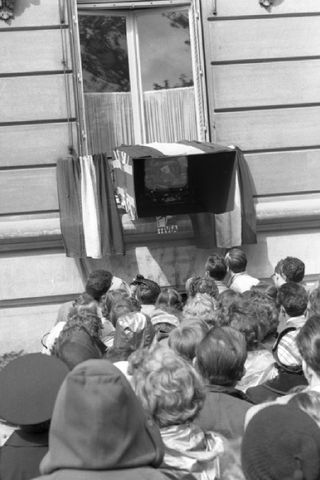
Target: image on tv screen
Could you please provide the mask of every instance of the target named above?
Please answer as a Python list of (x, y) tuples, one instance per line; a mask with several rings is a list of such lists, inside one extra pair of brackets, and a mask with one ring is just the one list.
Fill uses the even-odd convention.
[(188, 162), (187, 157), (183, 157), (167, 158), (163, 157), (162, 159), (151, 159), (145, 162), (145, 189), (155, 193), (160, 192), (176, 190), (188, 188)]

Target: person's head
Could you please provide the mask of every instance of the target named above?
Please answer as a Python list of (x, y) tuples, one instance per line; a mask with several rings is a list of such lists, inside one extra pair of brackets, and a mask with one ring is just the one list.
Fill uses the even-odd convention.
[(247, 426), (242, 443), (242, 467), (246, 480), (272, 480), (276, 479), (287, 480), (299, 479), (318, 480), (320, 476), (320, 429), (314, 420), (294, 404), (267, 406), (254, 415)]
[(60, 334), (61, 335), (64, 330), (70, 327), (75, 326), (82, 326), (86, 328), (86, 329), (92, 337), (99, 339), (101, 338), (103, 328), (101, 319), (98, 313), (93, 312), (88, 310), (82, 310), (80, 311), (74, 311), (69, 314), (68, 319), (63, 329)]
[(278, 302), (283, 308), (286, 314), (290, 317), (297, 317), (303, 315), (306, 311), (308, 303), (308, 296), (305, 288), (301, 285), (294, 282), (290, 282), (282, 284), (278, 291)]
[(181, 311), (183, 306), (182, 298), (179, 292), (172, 288), (163, 288), (157, 298), (155, 305), (158, 308), (170, 312), (170, 313), (176, 311)]
[(102, 314), (104, 318), (109, 319), (110, 319), (110, 313), (112, 309), (113, 305), (122, 300), (131, 298), (128, 292), (121, 289), (117, 289), (113, 290), (109, 290), (101, 299), (101, 302), (100, 302)]
[(225, 256), (225, 259), (228, 269), (234, 273), (240, 273), (245, 271), (246, 270), (247, 262), (247, 258), (245, 253), (241, 248), (237, 247), (231, 247), (227, 252)]
[(54, 404), (59, 388), (68, 372), (68, 368), (62, 361), (55, 357), (46, 355), (39, 353), (32, 353), (23, 355), (9, 362), (0, 372), (0, 418), (23, 429), (30, 431), (40, 431), (45, 427), (48, 429), (53, 410)]
[(52, 349), (51, 354), (63, 361), (68, 367), (71, 370), (80, 363), (89, 359), (97, 359), (102, 358), (106, 348), (102, 342), (97, 337), (93, 337), (84, 326), (75, 324), (71, 326), (64, 328), (55, 342)]
[(155, 330), (149, 317), (141, 312), (130, 312), (119, 317), (117, 321), (114, 339), (113, 347), (108, 350), (106, 355), (109, 360), (113, 362), (123, 360), (127, 360), (131, 353), (138, 349), (150, 346), (155, 336)]
[(217, 327), (211, 329), (206, 335), (196, 349), (196, 367), (199, 372), (206, 382), (213, 385), (234, 386), (242, 377), (244, 373), (244, 366), (247, 356), (246, 341), (242, 333), (230, 327)]
[(148, 418), (128, 381), (119, 369), (106, 360), (89, 360), (76, 366), (67, 376), (61, 387), (57, 397), (54, 409), (49, 436), (49, 451), (41, 463), (40, 468), (41, 474), (46, 475), (62, 469), (99, 471), (128, 469), (148, 466), (157, 467), (161, 464), (164, 453), (164, 449), (159, 430), (152, 420)]
[(229, 307), (228, 314), (229, 326), (234, 328), (242, 333), (245, 337), (248, 351), (254, 350), (258, 348), (263, 338), (263, 333), (259, 320), (257, 312), (255, 305), (246, 300), (241, 296), (238, 300), (233, 302)]
[(266, 294), (262, 292), (257, 289), (252, 289), (243, 293), (243, 299), (248, 302), (251, 308), (253, 315), (254, 313), (259, 324), (261, 335), (261, 341), (272, 335), (274, 336), (277, 330), (279, 322), (279, 310), (276, 305), (276, 302)]
[(320, 382), (320, 316), (314, 316), (309, 318), (300, 330), (296, 338), (296, 343), (300, 354), (302, 358), (302, 365), (305, 376), (310, 384), (311, 376), (319, 377), (319, 384)]
[(197, 347), (209, 330), (208, 325), (203, 321), (195, 321), (191, 322), (183, 322), (179, 327), (172, 330), (169, 336), (168, 341), (168, 346), (178, 354), (186, 360), (190, 362), (194, 359), (196, 350)]
[(161, 292), (160, 286), (155, 282), (149, 279), (145, 278), (141, 276), (136, 281), (135, 296), (140, 303), (144, 305), (150, 304), (154, 305), (158, 297)]
[(194, 297), (198, 294), (206, 294), (216, 299), (218, 298), (219, 292), (218, 288), (214, 279), (207, 276), (203, 277), (197, 276), (199, 277), (191, 277), (188, 287), (188, 297)]
[(302, 281), (304, 277), (305, 271), (305, 265), (299, 258), (289, 256), (283, 259), (282, 259), (277, 263), (275, 267), (273, 276), (273, 280), (275, 284), (278, 288), (283, 284), (287, 282), (293, 282), (298, 283)]
[(96, 301), (100, 301), (101, 297), (108, 291), (111, 285), (113, 275), (109, 271), (103, 270), (95, 270), (89, 274), (86, 284), (85, 289), (86, 293), (92, 296)]
[(136, 312), (140, 311), (141, 307), (139, 303), (136, 299), (130, 297), (128, 298), (123, 298), (115, 302), (112, 306), (109, 315), (109, 319), (113, 325), (114, 326), (116, 326), (117, 321), (119, 317), (128, 313), (132, 312)]
[(192, 365), (176, 354), (173, 350), (164, 347), (158, 346), (151, 351), (145, 352), (145, 356), (141, 360), (140, 366), (133, 371), (132, 384), (135, 391), (142, 403), (146, 411), (151, 414), (155, 421), (160, 427), (164, 427), (192, 422), (203, 405), (205, 394), (204, 386), (200, 377), (195, 370)]
[(320, 288), (318, 287), (317, 287), (310, 292), (309, 297), (307, 310), (307, 314), (308, 318), (315, 315), (320, 315)]
[(223, 256), (218, 254), (214, 254), (210, 256), (209, 256), (205, 264), (205, 270), (209, 276), (210, 277), (214, 279), (214, 280), (221, 281), (225, 278), (227, 271), (227, 267), (226, 262)]
[(216, 306), (216, 302), (214, 298), (206, 294), (197, 294), (193, 297), (189, 298), (183, 308), (183, 321), (203, 320), (210, 326), (214, 324), (214, 314)]

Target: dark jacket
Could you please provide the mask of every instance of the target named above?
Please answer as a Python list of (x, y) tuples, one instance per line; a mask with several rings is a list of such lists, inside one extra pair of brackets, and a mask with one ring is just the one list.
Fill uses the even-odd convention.
[(41, 463), (40, 471), (43, 475), (41, 480), (118, 480), (164, 480), (165, 476), (157, 468), (161, 463), (165, 452), (158, 427), (147, 417), (130, 385), (122, 373), (107, 360), (89, 360), (78, 365), (68, 374), (58, 394), (53, 414), (49, 436), (49, 451)]
[(17, 430), (11, 435), (0, 449), (0, 480), (29, 480), (40, 474), (39, 467), (41, 461), (48, 450), (48, 432), (40, 433), (28, 433), (21, 430)]
[(308, 383), (306, 379), (302, 373), (291, 373), (283, 371), (279, 371), (279, 373), (276, 377), (261, 384), (257, 386), (253, 387), (247, 389), (246, 393), (251, 402), (255, 404), (263, 403), (263, 402), (275, 400), (278, 397), (288, 394), (291, 389), (298, 386), (306, 386)]
[(204, 405), (195, 421), (203, 430), (218, 433), (224, 436), (228, 439), (234, 439), (242, 436), (244, 432), (244, 424), (246, 412), (252, 405), (248, 400), (245, 394), (236, 388), (224, 386), (212, 385), (206, 385), (207, 392)]

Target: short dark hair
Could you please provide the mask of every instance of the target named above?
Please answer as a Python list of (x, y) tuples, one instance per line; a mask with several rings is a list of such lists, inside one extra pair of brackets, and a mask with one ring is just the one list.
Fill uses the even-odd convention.
[(223, 256), (218, 254), (214, 254), (210, 256), (209, 256), (205, 264), (205, 269), (207, 273), (208, 271), (209, 276), (215, 280), (219, 280), (220, 281), (224, 279), (226, 275), (227, 271), (227, 265), (225, 260)]
[(217, 327), (210, 330), (198, 346), (196, 351), (197, 367), (203, 378), (213, 385), (233, 386), (241, 379), (244, 373), (244, 366), (247, 356), (246, 341), (242, 333), (230, 327)]
[(113, 275), (109, 271), (103, 270), (95, 270), (89, 274), (86, 284), (85, 291), (90, 295), (96, 300), (99, 301), (104, 294), (108, 291), (111, 285)]
[(304, 277), (305, 271), (305, 265), (299, 258), (287, 256), (283, 261), (282, 268), (282, 272), (288, 282), (294, 282), (298, 283), (302, 281)]
[(310, 317), (306, 322), (301, 328), (296, 338), (296, 342), (299, 352), (301, 356), (308, 366), (310, 366), (315, 373), (320, 376), (320, 315)]
[(151, 280), (142, 277), (139, 282), (135, 291), (135, 295), (138, 300), (142, 304), (155, 304), (158, 297), (161, 291), (160, 286), (155, 282)]
[(304, 287), (298, 283), (292, 282), (287, 282), (280, 287), (278, 291), (278, 301), (280, 305), (282, 305), (285, 311), (289, 316), (294, 317), (299, 316), (304, 314), (307, 308), (308, 300), (308, 296), (306, 291)]
[(247, 258), (245, 253), (241, 248), (237, 247), (231, 247), (226, 254), (225, 258), (227, 266), (229, 267), (232, 272), (237, 273), (243, 272), (246, 270), (247, 262)]
[(182, 298), (179, 292), (176, 290), (172, 288), (163, 288), (158, 296), (156, 301), (156, 305), (157, 307), (170, 312), (176, 310), (181, 311), (183, 307), (183, 303)]

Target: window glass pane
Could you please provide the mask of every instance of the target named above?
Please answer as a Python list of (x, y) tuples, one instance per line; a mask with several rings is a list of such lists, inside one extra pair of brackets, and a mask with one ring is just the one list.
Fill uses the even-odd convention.
[(170, 9), (160, 12), (153, 10), (143, 14), (137, 19), (138, 27), (141, 71), (144, 100), (147, 142), (172, 142), (184, 139), (192, 140), (197, 138), (196, 116), (189, 31), (188, 10), (174, 11)]
[(110, 156), (113, 148), (123, 143), (129, 144), (134, 142), (132, 112), (126, 32), (126, 17), (111, 15), (79, 15), (79, 24), (84, 91), (89, 153), (107, 152)]

